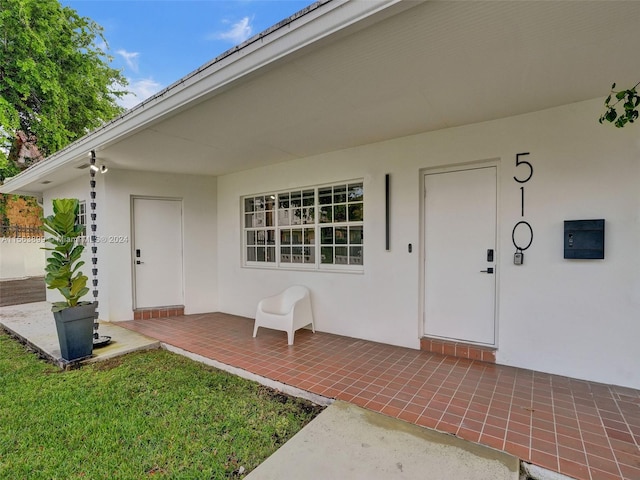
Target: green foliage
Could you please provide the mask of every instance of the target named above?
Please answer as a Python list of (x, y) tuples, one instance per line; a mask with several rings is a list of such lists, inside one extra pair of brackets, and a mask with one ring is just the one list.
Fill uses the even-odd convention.
[(53, 210), (54, 214), (43, 218), (43, 230), (51, 235), (46, 241), (52, 244), (54, 248), (42, 248), (51, 252), (47, 260), (45, 280), (48, 289), (56, 289), (65, 297), (66, 301), (52, 303), (54, 312), (79, 305), (80, 299), (90, 291), (86, 286), (88, 278), (78, 269), (85, 263), (79, 260), (84, 249), (83, 245), (77, 244), (76, 239), (83, 234), (83, 226), (77, 222), (79, 203), (78, 199), (53, 199)]
[(278, 394), (255, 383), (206, 366), (163, 350), (141, 352), (63, 372), (41, 361), (7, 336), (0, 333), (0, 460), (0, 479), (212, 479), (239, 478), (256, 467), (318, 414), (321, 409), (305, 401)]
[[(612, 83), (611, 92), (605, 101), (606, 112), (599, 118), (599, 123), (608, 122), (612, 123), (618, 128), (622, 128), (628, 123), (632, 123), (639, 118), (638, 108), (640, 104), (640, 97), (636, 89), (640, 83), (639, 81), (633, 88), (627, 90), (615, 91), (616, 85)], [(622, 111), (618, 112), (617, 108), (622, 102)], [(615, 103), (611, 102), (615, 99)]]
[(116, 104), (117, 97), (122, 96), (126, 81), (120, 72), (108, 66), (110, 59), (100, 47), (104, 40), (101, 27), (89, 18), (79, 16), (75, 10), (63, 6), (56, 0), (0, 0), (0, 150), (8, 151), (17, 130), (36, 136), (38, 148), (45, 156), (53, 153), (122, 112), (122, 108)]
[(9, 160), (4, 152), (0, 149), (0, 184), (4, 182), (5, 179), (16, 175), (20, 172), (20, 168), (13, 162)]

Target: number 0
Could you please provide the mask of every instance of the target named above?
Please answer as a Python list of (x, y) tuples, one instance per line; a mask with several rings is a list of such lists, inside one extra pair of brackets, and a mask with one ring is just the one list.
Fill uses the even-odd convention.
[[(524, 221), (519, 221), (514, 227), (512, 231), (512, 241), (517, 250), (519, 250), (522, 252), (526, 250), (531, 246), (533, 239), (533, 230), (531, 226), (528, 222)], [(515, 237), (517, 228), (521, 225), (525, 225), (524, 226), (528, 227), (530, 236), (528, 244), (524, 247), (520, 247), (517, 243)]]
[(525, 153), (520, 153), (516, 155), (516, 167), (523, 165), (527, 166), (529, 169), (529, 175), (524, 179), (523, 180), (519, 179), (515, 176), (513, 177), (516, 182), (520, 183), (524, 183), (528, 182), (531, 178), (533, 174), (533, 166), (528, 161), (522, 160), (519, 159), (520, 156), (529, 155), (529, 151)]

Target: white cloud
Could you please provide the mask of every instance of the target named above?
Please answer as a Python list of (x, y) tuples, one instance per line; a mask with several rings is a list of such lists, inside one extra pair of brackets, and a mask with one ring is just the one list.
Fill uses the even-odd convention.
[(151, 78), (141, 79), (135, 80), (129, 79), (129, 85), (125, 88), (131, 93), (129, 93), (118, 100), (118, 104), (127, 109), (132, 108), (161, 90), (163, 86)]
[(137, 73), (138, 71), (138, 62), (139, 52), (129, 52), (123, 49), (121, 49), (116, 51), (117, 54), (123, 57), (128, 67), (133, 71)]
[(231, 42), (235, 44), (240, 44), (252, 36), (253, 28), (249, 17), (245, 17), (233, 24), (230, 29), (212, 35), (212, 38)]

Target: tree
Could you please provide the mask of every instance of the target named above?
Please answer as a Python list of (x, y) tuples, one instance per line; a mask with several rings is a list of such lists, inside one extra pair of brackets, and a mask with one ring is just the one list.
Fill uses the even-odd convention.
[(40, 151), (45, 157), (55, 152), (121, 113), (124, 109), (116, 104), (117, 98), (125, 94), (126, 81), (121, 72), (108, 66), (111, 59), (100, 46), (106, 45), (102, 27), (68, 7), (64, 7), (56, 0), (0, 0), (0, 178), (15, 174), (15, 166), (7, 158), (19, 130), (35, 140)]

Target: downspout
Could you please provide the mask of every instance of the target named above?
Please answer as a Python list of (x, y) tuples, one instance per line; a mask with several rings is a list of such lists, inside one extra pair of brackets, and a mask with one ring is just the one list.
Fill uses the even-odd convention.
[[(94, 302), (98, 303), (98, 278), (97, 233), (96, 194), (95, 190), (96, 182), (96, 173), (100, 170), (96, 164), (96, 157), (95, 150), (92, 150), (90, 164), (90, 214), (91, 222), (90, 226), (91, 230), (92, 278), (92, 293), (94, 298)], [(108, 345), (111, 340), (111, 336), (100, 336), (98, 331), (99, 329), (99, 315), (95, 316), (93, 330), (93, 348), (99, 348)], [(102, 170), (103, 173), (107, 170)]]

